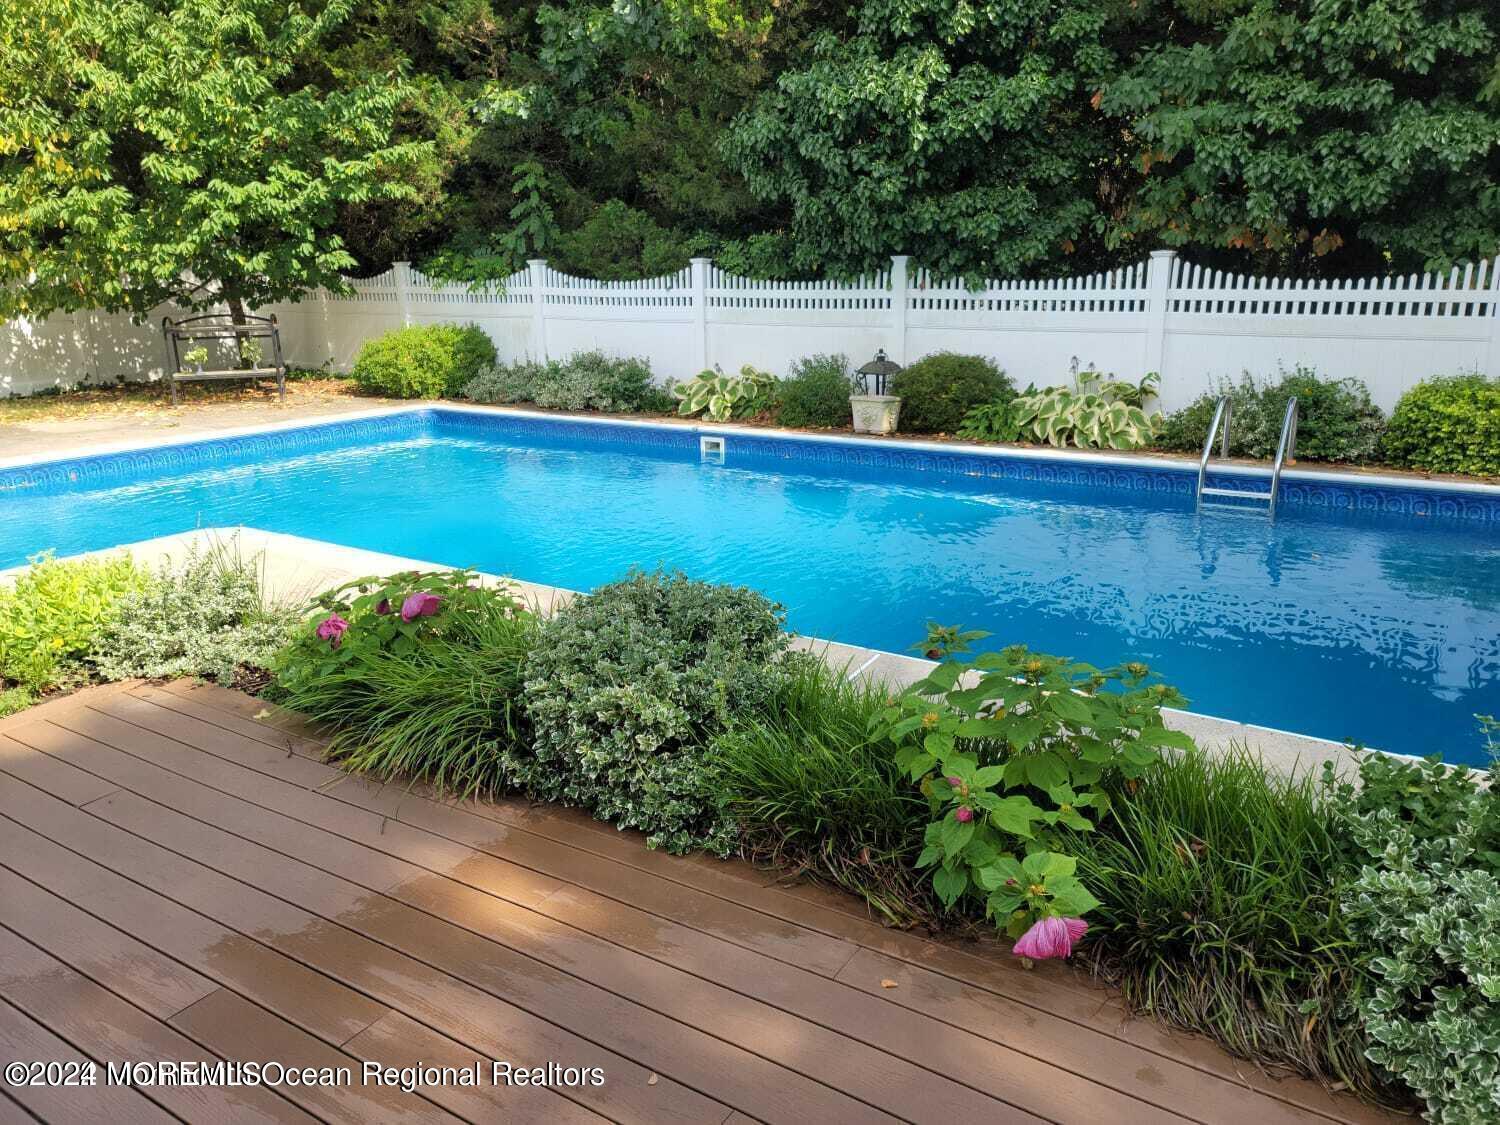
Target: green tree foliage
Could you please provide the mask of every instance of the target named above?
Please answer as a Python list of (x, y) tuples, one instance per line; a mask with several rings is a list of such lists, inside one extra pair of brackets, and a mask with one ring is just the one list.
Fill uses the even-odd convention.
[(420, 144), (391, 143), (392, 119), (404, 95), (399, 79), (368, 71), (343, 81), (320, 66), (319, 55), (351, 10), (352, 0), (19, 0), (0, 27), (0, 215), (0, 314), (94, 307), (143, 313), (169, 298), (198, 308), (226, 299), (234, 309), (296, 296), (310, 286), (339, 286), (339, 273), (355, 264), (336, 228), (341, 205), (414, 195), (405, 167), (422, 154)]
[(1044, 263), (1059, 262), (1104, 223), (1120, 130), (1091, 107), (1089, 99), (1113, 70), (1114, 54), (1107, 42), (1108, 0), (986, 0), (961, 6), (934, 0), (863, 0), (853, 35), (818, 34), (805, 66), (785, 72), (725, 136), (724, 152), (760, 198), (790, 208), (791, 262), (797, 271), (854, 274), (876, 267), (891, 253), (909, 252), (944, 274), (1011, 274)]
[(735, 272), (764, 277), (870, 273), (900, 252), (945, 275), (1072, 274), (1136, 261), (1163, 243), (1216, 267), (1334, 276), (1413, 271), (1495, 253), (1500, 235), (1500, 8), (1486, 0), (974, 0), (864, 0), (832, 6), (801, 0), (311, 0), (15, 0), (0, 12), (0, 279), (37, 279), (10, 292), (10, 308), (150, 307), (189, 269), (206, 287), (174, 294), (203, 302), (239, 287), (249, 303), (411, 258), (435, 276), (474, 281), (505, 277), (538, 253), (569, 272), (608, 279), (665, 275), (706, 254)]
[(1385, 254), (1399, 267), (1446, 267), (1457, 259), (1494, 255), (1500, 234), (1500, 11), (1491, 0), (1391, 0), (1258, 0), (1230, 5), (1196, 0), (1175, 0), (1157, 6), (1156, 19), (1170, 19), (1171, 33), (1142, 42), (1131, 64), (1105, 83), (1100, 107), (1129, 128), (1134, 161), (1147, 173), (1132, 204), (1111, 226), (1116, 239), (1142, 234), (1168, 245), (1310, 257), (1350, 248), (1335, 259), (1349, 269), (1383, 265)]
[(472, 277), (477, 266), (493, 276), (521, 264), (514, 251), (518, 217), (510, 215), (507, 197), (518, 166), (533, 161), (547, 170), (541, 197), (564, 234), (547, 253), (556, 266), (572, 272), (606, 278), (651, 276), (680, 269), (694, 253), (731, 251), (775, 221), (721, 157), (717, 142), (727, 125), (768, 78), (781, 46), (796, 42), (804, 1), (778, 8), (753, 0), (609, 4), (594, 0), (573, 0), (534, 9), (526, 35), (472, 99), (477, 126), (448, 178), (449, 218), (446, 231), (435, 230), (442, 272)]

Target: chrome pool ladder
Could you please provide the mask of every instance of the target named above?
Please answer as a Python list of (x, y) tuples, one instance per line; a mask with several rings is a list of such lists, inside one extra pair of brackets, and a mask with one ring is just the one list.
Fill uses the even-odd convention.
[(1200, 509), (1207, 497), (1211, 503), (1217, 499), (1266, 503), (1269, 517), (1274, 519), (1281, 475), (1285, 463), (1295, 457), (1299, 411), (1297, 398), (1293, 396), (1288, 400), (1273, 468), (1269, 493), (1255, 490), (1206, 487), (1207, 466), (1217, 437), (1220, 444), (1220, 458), (1227, 458), (1229, 454), (1232, 405), (1230, 397), (1224, 394), (1218, 401), (1200, 459), (1195, 501)]

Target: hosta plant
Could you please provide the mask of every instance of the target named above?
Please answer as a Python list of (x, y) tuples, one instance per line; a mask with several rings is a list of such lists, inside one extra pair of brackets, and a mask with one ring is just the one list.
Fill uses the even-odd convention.
[(1143, 404), (1154, 392), (1160, 377), (1152, 372), (1136, 384), (1107, 379), (1096, 372), (1079, 373), (1075, 387), (1054, 387), (1020, 396), (1009, 406), (1018, 439), (1043, 441), (1056, 447), (1071, 445), (1080, 448), (1135, 449), (1150, 445), (1160, 430), (1163, 417), (1158, 413), (1147, 413)]
[(695, 378), (673, 387), (672, 393), (678, 401), (678, 413), (683, 416), (702, 416), (711, 421), (721, 422), (758, 413), (772, 406), (777, 379), (772, 375), (746, 364), (738, 375), (727, 375), (718, 369), (701, 371)]
[(982, 903), (987, 916), (1013, 938), (1052, 918), (1075, 919), (1099, 903), (1076, 876), (1074, 858), (1061, 852), (1062, 828), (1088, 832), (1108, 806), (1111, 786), (1131, 786), (1155, 760), (1161, 747), (1191, 748), (1191, 739), (1162, 725), (1161, 707), (1183, 702), (1174, 688), (1148, 681), (1149, 668), (1137, 663), (1106, 670), (1017, 647), (979, 654), (970, 664), (948, 659), (894, 700), (876, 720), (873, 732), (895, 747), (896, 762), (927, 796), (932, 816), (917, 865), (931, 870), (934, 890), (949, 909), (968, 899)]

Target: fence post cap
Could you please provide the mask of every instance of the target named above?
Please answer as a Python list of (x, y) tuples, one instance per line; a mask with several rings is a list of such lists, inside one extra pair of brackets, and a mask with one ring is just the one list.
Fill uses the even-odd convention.
[(1174, 249), (1158, 249), (1150, 252), (1150, 257), (1159, 259), (1162, 258), (1172, 258), (1177, 256), (1177, 251)]

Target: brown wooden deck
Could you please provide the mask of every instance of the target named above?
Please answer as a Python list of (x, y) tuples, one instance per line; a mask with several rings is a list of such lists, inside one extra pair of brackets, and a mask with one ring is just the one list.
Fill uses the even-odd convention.
[[(0, 1119), (70, 1122), (457, 1119), (473, 1121), (806, 1122), (1364, 1122), (1390, 1119), (1303, 1081), (1274, 1081), (1202, 1041), (1124, 1016), (1116, 1001), (1058, 965), (1027, 972), (1011, 961), (876, 926), (853, 901), (812, 887), (782, 887), (744, 864), (669, 857), (579, 814), (517, 802), (451, 804), (349, 778), (321, 762), (312, 729), (241, 694), (187, 683), (91, 690), (0, 721), (0, 1061), (90, 1059), (99, 1062), (218, 1059), (353, 1068), (352, 1086), (18, 1088), (0, 1084)], [(360, 1061), (461, 1066), (494, 1060), (603, 1069), (602, 1087), (425, 1085), (413, 1093), (360, 1083)]]

